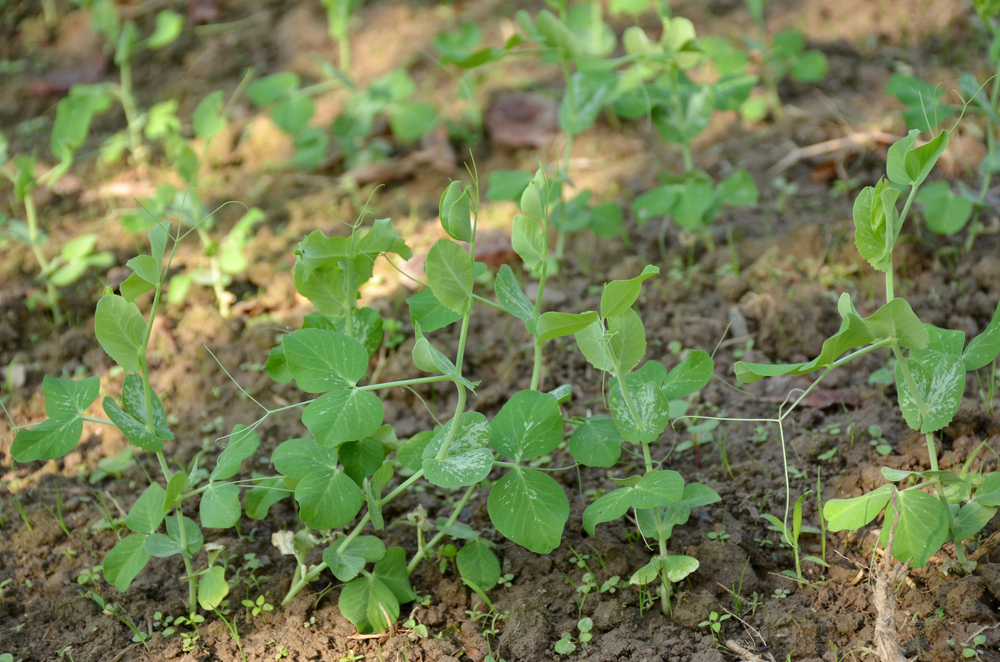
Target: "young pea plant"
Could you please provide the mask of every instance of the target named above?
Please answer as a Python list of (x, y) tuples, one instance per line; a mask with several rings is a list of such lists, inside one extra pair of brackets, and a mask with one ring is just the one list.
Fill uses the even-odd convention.
[[(838, 307), (842, 320), (840, 331), (824, 342), (820, 356), (806, 363), (773, 365), (738, 362), (735, 366), (736, 375), (743, 384), (765, 377), (811, 373), (820, 369), (820, 375), (792, 405), (786, 414), (832, 370), (876, 349), (889, 349), (896, 360), (895, 371), (899, 408), (907, 425), (925, 436), (931, 467), (926, 471), (902, 471), (883, 466), (882, 474), (890, 482), (861, 497), (829, 500), (822, 511), (831, 531), (860, 529), (873, 521), (893, 499), (895, 510), (886, 514), (880, 540), (885, 544), (898, 514), (892, 556), (919, 568), (949, 540), (954, 541), (957, 557), (956, 570), (968, 572), (976, 565), (967, 560), (963, 544), (986, 525), (1000, 507), (1000, 473), (976, 474), (964, 468), (961, 474), (939, 470), (936, 434), (951, 422), (962, 400), (967, 373), (990, 365), (1000, 353), (1000, 304), (984, 331), (966, 344), (964, 331), (944, 329), (921, 322), (905, 298), (895, 296), (892, 252), (913, 200), (948, 142), (950, 131), (943, 131), (923, 146), (916, 147), (917, 129), (888, 149), (887, 179), (861, 191), (854, 205), (855, 240), (859, 253), (877, 270), (885, 273), (886, 303), (868, 318), (860, 317), (848, 293), (841, 296)], [(909, 192), (901, 213), (895, 205), (901, 189)], [(892, 483), (905, 483), (899, 491)]]
[(815, 49), (806, 49), (805, 39), (798, 30), (791, 28), (777, 33), (769, 40), (764, 15), (765, 0), (744, 0), (758, 31), (758, 38), (746, 37), (747, 46), (751, 53), (757, 53), (761, 62), (761, 78), (768, 92), (762, 96), (755, 96), (745, 101), (739, 110), (743, 116), (755, 120), (762, 120), (769, 111), (780, 117), (783, 108), (778, 92), (778, 84), (788, 77), (798, 83), (818, 83), (825, 77), (829, 67), (829, 63), (824, 53)]
[(4, 243), (13, 242), (31, 250), (40, 268), (39, 281), (44, 287), (44, 292), (29, 297), (29, 307), (40, 303), (50, 310), (56, 324), (60, 326), (66, 321), (61, 307), (59, 289), (75, 282), (91, 268), (106, 268), (113, 263), (113, 256), (106, 251), (94, 252), (98, 238), (96, 234), (81, 235), (63, 245), (58, 256), (49, 259), (45, 249), (52, 243), (39, 223), (38, 212), (32, 192), (40, 186), (53, 184), (67, 169), (66, 159), (72, 160), (72, 155), (82, 142), (70, 144), (55, 142), (56, 130), (62, 128), (58, 117), (53, 136), (53, 151), (61, 155), (63, 162), (37, 177), (35, 156), (19, 155), (8, 161), (8, 142), (0, 132), (0, 173), (13, 187), (15, 200), (23, 205), (24, 221), (13, 218), (0, 218), (0, 240)]
[[(164, 443), (173, 439), (161, 400), (150, 385), (147, 353), (150, 334), (179, 236), (174, 236), (170, 253), (166, 250), (171, 237), (168, 223), (158, 223), (148, 231), (151, 253), (139, 255), (126, 264), (133, 272), (121, 287), (121, 294), (106, 293), (98, 303), (95, 318), (95, 335), (106, 352), (126, 372), (120, 403), (108, 395), (101, 404), (107, 419), (90, 416), (86, 412), (97, 397), (100, 385), (97, 377), (77, 380), (44, 377), (43, 384), (48, 419), (28, 429), (19, 429), (10, 450), (17, 462), (56, 459), (71, 451), (79, 441), (85, 421), (116, 426), (135, 447), (156, 456), (164, 484), (153, 481), (136, 500), (123, 521), (129, 532), (104, 557), (103, 568), (104, 579), (124, 592), (153, 556), (161, 557), (182, 556), (189, 590), (188, 609), (193, 619), (200, 606), (207, 611), (217, 607), (229, 591), (224, 568), (215, 564), (222, 547), (206, 544), (207, 560), (204, 568), (196, 571), (192, 561), (203, 545), (202, 528), (231, 528), (240, 518), (239, 484), (228, 480), (238, 473), (243, 460), (252, 455), (260, 443), (255, 431), (237, 425), (211, 473), (199, 469), (197, 459), (179, 472), (172, 469), (163, 450)], [(201, 526), (183, 513), (183, 502), (201, 494), (200, 514)], [(155, 296), (146, 319), (135, 303), (136, 297), (151, 289)], [(207, 476), (207, 485), (192, 485), (192, 476)]]
[(781, 543), (792, 547), (795, 561), (795, 571), (786, 570), (781, 573), (791, 577), (800, 582), (806, 581), (802, 572), (801, 563), (804, 559), (825, 567), (829, 567), (824, 559), (808, 555), (802, 557), (799, 542), (800, 533), (806, 532), (822, 535), (823, 531), (814, 527), (803, 525), (802, 519), (803, 501), (812, 492), (806, 492), (799, 497), (795, 503), (793, 510), (793, 522), (790, 530), (784, 522), (773, 515), (765, 514), (760, 515), (771, 524), (771, 529), (781, 533)]

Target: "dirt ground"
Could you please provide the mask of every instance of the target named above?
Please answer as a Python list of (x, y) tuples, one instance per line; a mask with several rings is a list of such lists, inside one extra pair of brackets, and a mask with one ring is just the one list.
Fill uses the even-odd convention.
[[(784, 462), (775, 425), (725, 424), (700, 449), (702, 462), (676, 446), (692, 438), (681, 425), (653, 449), (653, 458), (722, 495), (673, 532), (669, 551), (699, 558), (701, 568), (681, 584), (669, 619), (626, 582), (651, 556), (628, 517), (585, 534), (580, 521), (590, 491), (614, 488), (615, 470), (589, 468), (555, 473), (571, 501), (562, 547), (540, 556), (508, 542), (491, 527), (482, 492), (462, 511), (460, 520), (486, 532), (512, 581), (490, 592), (496, 610), (490, 614), (449, 568), (425, 561), (410, 578), (422, 601), (406, 606), (393, 632), (362, 637), (340, 613), (328, 573), (283, 609), (246, 619), (238, 601), (261, 594), (276, 606), (290, 586), (294, 563), (270, 545), (271, 534), (296, 524), (292, 500), (279, 502), (265, 521), (241, 520), (236, 536), (217, 537), (239, 569), (251, 553), (260, 561), (259, 590), (234, 586), (231, 599), (247, 659), (481, 661), (488, 653), (511, 662), (552, 660), (714, 662), (728, 659), (703, 623), (711, 612), (736, 611), (716, 635), (778, 660), (861, 659), (873, 645), (874, 611), (868, 571), (879, 530), (827, 535), (828, 569), (806, 562), (809, 587), (781, 575), (794, 561), (759, 515), (786, 510)], [(978, 70), (987, 43), (969, 1), (780, 0), (769, 4), (769, 28), (797, 27), (830, 58), (830, 74), (817, 86), (782, 84), (783, 116), (754, 124), (720, 112), (694, 146), (695, 164), (716, 176), (745, 166), (762, 192), (753, 208), (727, 209), (712, 226), (717, 250), (689, 249), (673, 227), (661, 256), (655, 224), (639, 228), (629, 212), (632, 198), (655, 185), (656, 171), (678, 167), (680, 157), (641, 121), (613, 127), (605, 117), (575, 142), (571, 166), (576, 184), (625, 209), (628, 241), (570, 234), (561, 271), (544, 290), (548, 309), (570, 312), (597, 309), (601, 284), (656, 264), (662, 275), (647, 282), (637, 305), (648, 333), (648, 357), (675, 366), (674, 344), (715, 353), (716, 376), (694, 403), (702, 412), (750, 418), (771, 418), (792, 382), (736, 388), (734, 361), (806, 361), (839, 326), (835, 297), (848, 291), (864, 316), (883, 301), (882, 284), (853, 247), (851, 209), (855, 192), (885, 172), (885, 147), (836, 157), (852, 181), (846, 195), (835, 165), (805, 160), (782, 174), (796, 190), (775, 188), (767, 171), (791, 148), (873, 129), (903, 135), (898, 105), (883, 92), (890, 75), (907, 71), (952, 88), (959, 69)], [(262, 369), (280, 328), (297, 328), (309, 308), (295, 292), (290, 272), (295, 244), (311, 229), (335, 232), (375, 190), (375, 180), (352, 187), (336, 161), (309, 175), (275, 166), (289, 154), (289, 140), (245, 100), (212, 153), (204, 177), (213, 202), (237, 199), (267, 214), (250, 243), (250, 268), (228, 288), (239, 301), (234, 319), (222, 319), (209, 289), (197, 288), (155, 328), (152, 379), (178, 435), (164, 450), (184, 464), (221, 435), (262, 415), (240, 388), (271, 407), (303, 399), (295, 386), (275, 384)], [(26, 661), (239, 660), (238, 648), (218, 618), (207, 618), (194, 649), (185, 653), (181, 636), (152, 636), (148, 653), (121, 620), (100, 610), (77, 579), (117, 542), (104, 511), (125, 510), (141, 492), (155, 460), (144, 455), (119, 475), (90, 481), (98, 462), (127, 448), (118, 431), (87, 423), (80, 446), (61, 460), (14, 464), (9, 453), (13, 435), (0, 438), (0, 651)], [(824, 500), (858, 495), (883, 483), (878, 468), (928, 469), (927, 450), (898, 414), (894, 387), (868, 381), (889, 356), (876, 351), (829, 375), (817, 399), (785, 423), (792, 501), (805, 491), (804, 521), (818, 527), (817, 484)], [(317, 75), (311, 52), (336, 57), (318, 1), (217, 0), (218, 22), (235, 26), (214, 35), (186, 31), (175, 45), (137, 61), (135, 77), (141, 106), (173, 96), (184, 118), (211, 89), (235, 90), (246, 68)], [(92, 273), (63, 292), (71, 323), (58, 329), (47, 314), (27, 306), (37, 268), (30, 251), (0, 249), (0, 397), (16, 423), (43, 418), (42, 377), (98, 375), (104, 393), (119, 394), (123, 377), (94, 337), (94, 304), (113, 272)], [(0, 2), (0, 60), (17, 63), (0, 88), (0, 122), (15, 154), (47, 149), (49, 119), (59, 98), (58, 77), (95, 53), (93, 38), (69, 2), (57, 1), (61, 23), (49, 32), (41, 22), (41, 2)], [(949, 543), (921, 570), (911, 570), (898, 592), (897, 630), (906, 656), (928, 662), (961, 659), (961, 642), (985, 633), (982, 660), (1000, 660), (1000, 549), (984, 547), (976, 573), (963, 577), (943, 572), (955, 549)], [(351, 41), (361, 83), (402, 65), (410, 70), (420, 93), (442, 105), (452, 99), (453, 81), (428, 56), (433, 35), (466, 19), (481, 23), (485, 35), (502, 33), (517, 6), (492, 0), (444, 4), (412, 0), (364, 3)], [(924, 321), (974, 334), (985, 328), (1000, 297), (1000, 235), (986, 233), (969, 253), (950, 249), (962, 244), (931, 235), (914, 216), (896, 255), (901, 290)], [(155, 167), (110, 169), (84, 158), (59, 191), (36, 193), (43, 225), (57, 242), (94, 231), (119, 268), (144, 247), (114, 219), (167, 176)], [(454, 170), (421, 168), (374, 192), (368, 205), (381, 217), (390, 216), (418, 254), (433, 242), (438, 196), (472, 153), (480, 173), (553, 160), (560, 147), (511, 150), (486, 141), (449, 145), (459, 156)], [(472, 407), (491, 417), (514, 391), (530, 385), (531, 342), (521, 322), (484, 306), (471, 317), (466, 377), (483, 381)], [(178, 558), (153, 560), (124, 595), (100, 580), (95, 588), (146, 632), (162, 631), (154, 613), (177, 617), (185, 612), (184, 568)], [(979, 453), (983, 470), (996, 470), (1000, 443), (1000, 403), (988, 409), (971, 377), (960, 413), (942, 435), (942, 469), (962, 464), (983, 440), (995, 453)], [(546, 344), (544, 389), (573, 384), (567, 416), (604, 411), (601, 379), (567, 338)], [(412, 293), (396, 272), (380, 270), (364, 301), (402, 322), (403, 341), (372, 361), (382, 381), (417, 376), (409, 357), (415, 338), (404, 299)], [(386, 420), (402, 438), (431, 427), (434, 415), (451, 416), (455, 389), (431, 385), (383, 393)], [(559, 72), (518, 60), (493, 67), (476, 94), (483, 106), (503, 90), (528, 88), (556, 96)], [(702, 32), (738, 38), (750, 23), (742, 2), (713, 0), (673, 6)], [(272, 449), (306, 430), (293, 412), (263, 422), (260, 448), (244, 468), (267, 474)], [(960, 130), (935, 176), (973, 181), (982, 137)], [(447, 515), (441, 491), (429, 485), (391, 502), (385, 521), (398, 521), (418, 506)], [(584, 615), (594, 619), (593, 641), (562, 657), (552, 647)], [(492, 202), (483, 209), (482, 225), (507, 236), (513, 204)], [(622, 586), (583, 597), (575, 588), (587, 570), (601, 583), (618, 576)], [(416, 549), (411, 527), (387, 526), (385, 542)], [(337, 92), (317, 98), (317, 114), (332, 119), (344, 102)], [(125, 119), (112, 111), (95, 123), (97, 136), (120, 129)], [(880, 425), (892, 453), (882, 458), (871, 445), (870, 425)], [(821, 555), (820, 536), (805, 536), (804, 554)], [(199, 260), (193, 244), (178, 253), (181, 266)], [(0, 210), (16, 209), (8, 186), (0, 189)], [(459, 332), (452, 327), (434, 336), (453, 348)], [(553, 452), (551, 467), (572, 464), (568, 451)], [(401, 625), (408, 618), (427, 627), (427, 636)], [(996, 517), (982, 532), (981, 541), (1000, 531)], [(98, 81), (118, 75), (111, 65), (98, 68)], [(152, 16), (139, 4), (129, 6), (142, 23)], [(239, 213), (223, 210), (220, 227), (234, 223)], [(396, 162), (414, 148), (395, 148)]]

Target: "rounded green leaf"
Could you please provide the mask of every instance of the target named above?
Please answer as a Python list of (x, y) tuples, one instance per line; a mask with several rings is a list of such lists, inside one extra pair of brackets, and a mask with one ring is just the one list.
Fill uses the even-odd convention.
[(335, 470), (322, 470), (310, 473), (299, 481), (295, 489), (295, 498), (300, 506), (300, 519), (311, 528), (325, 530), (342, 527), (350, 523), (362, 508), (363, 500), (359, 487), (345, 474)]
[(606, 319), (626, 312), (636, 301), (641, 291), (641, 283), (659, 273), (659, 268), (652, 265), (647, 265), (639, 276), (626, 280), (616, 280), (605, 285), (601, 300), (601, 317)]
[(342, 554), (337, 552), (335, 546), (331, 546), (323, 551), (323, 560), (337, 579), (343, 582), (348, 582), (355, 578), (363, 569), (365, 565), (365, 559), (358, 556), (347, 554)]
[(689, 575), (697, 570), (700, 564), (698, 560), (692, 557), (681, 555), (670, 555), (663, 558), (661, 562), (664, 569), (666, 569), (669, 581), (676, 583), (681, 581)]
[(552, 478), (540, 472), (519, 467), (506, 475), (495, 484), (488, 497), (488, 511), (492, 522), (499, 532), (514, 542), (536, 553), (547, 554), (560, 545), (564, 525), (569, 516), (569, 502), (561, 486)]
[(585, 466), (606, 468), (614, 466), (621, 455), (621, 436), (614, 421), (609, 418), (595, 418), (587, 420), (574, 431), (569, 440), (569, 449), (575, 460)]
[(77, 446), (83, 431), (83, 423), (81, 419), (57, 420), (51, 418), (30, 429), (19, 430), (11, 447), (11, 454), (17, 462), (27, 462), (41, 459), (45, 460), (56, 459), (64, 456)]
[(321, 445), (335, 446), (347, 441), (353, 441), (368, 437), (375, 433), (381, 425), (384, 417), (384, 409), (381, 400), (373, 392), (354, 389), (347, 389), (324, 394), (308, 405), (303, 412), (302, 421)]
[[(198, 524), (191, 519), (185, 516), (183, 519), (184, 523), (185, 539), (186, 548), (188, 556), (192, 556), (198, 552), (202, 547), (204, 543), (203, 535)], [(178, 521), (176, 516), (168, 516), (165, 521), (168, 536), (179, 544), (180, 540)]]
[(128, 414), (110, 397), (105, 397), (102, 404), (105, 413), (111, 421), (128, 439), (132, 443), (140, 448), (149, 452), (159, 452), (163, 446), (163, 440), (158, 436), (147, 429), (145, 425)]
[(386, 554), (386, 548), (382, 540), (375, 536), (367, 535), (361, 535), (354, 539), (348, 546), (345, 553), (360, 557), (369, 562), (379, 562)]
[(448, 457), (441, 461), (434, 458), (423, 459), (422, 466), (425, 476), (432, 484), (446, 488), (455, 488), (473, 485), (487, 477), (492, 469), (494, 458), (493, 453), (487, 447), (458, 453), (449, 452)]
[(908, 380), (901, 374), (902, 366), (897, 363), (896, 372), (897, 393), (899, 405), (909, 426), (925, 434), (940, 430), (951, 422), (961, 403), (965, 388), (966, 374), (965, 366), (961, 358), (953, 355), (927, 350), (920, 352), (920, 360), (911, 357), (903, 359), (911, 375), (926, 409), (922, 411), (918, 405)]
[(678, 365), (668, 373), (661, 387), (665, 396), (669, 401), (685, 397), (703, 388), (711, 379), (714, 367), (714, 363), (711, 357), (705, 352), (701, 350), (694, 350)]
[[(122, 389), (122, 407), (127, 414), (145, 426), (148, 420), (145, 396), (145, 385), (143, 379), (138, 374), (130, 373), (125, 378)], [(165, 440), (174, 438), (166, 419), (166, 415), (161, 401), (158, 395), (151, 388), (150, 392), (155, 436)]]
[(355, 625), (359, 633), (364, 634), (384, 631), (399, 618), (399, 603), (389, 588), (374, 576), (358, 577), (351, 581), (342, 589), (338, 602), (342, 614)]
[(367, 350), (361, 343), (343, 334), (323, 329), (300, 329), (283, 337), (282, 344), (288, 366), (300, 388), (307, 393), (320, 393), (353, 386), (363, 377), (367, 369), (369, 357)]
[(258, 520), (264, 519), (268, 514), (270, 507), (291, 493), (286, 487), (283, 476), (267, 477), (255, 473), (253, 476), (254, 486), (246, 495), (244, 505), (247, 516), (251, 519)]
[(279, 72), (255, 80), (247, 87), (247, 94), (256, 106), (264, 106), (276, 100), (282, 96), (298, 88), (300, 81), (298, 74), (290, 72)]
[(676, 503), (654, 509), (644, 509), (636, 510), (636, 521), (643, 536), (657, 540), (666, 540), (670, 538), (674, 526), (686, 524), (690, 516), (690, 505), (686, 502), (680, 501)]
[(144, 544), (144, 548), (151, 556), (159, 558), (165, 558), (179, 554), (185, 554), (179, 543), (166, 535), (155, 533), (148, 536)]
[(632, 506), (633, 490), (630, 486), (614, 490), (602, 496), (584, 510), (582, 523), (584, 528), (592, 536), (597, 524), (604, 522), (616, 520), (624, 515)]
[(207, 611), (215, 609), (221, 604), (223, 600), (229, 593), (229, 586), (225, 578), (225, 568), (221, 566), (213, 566), (206, 571), (201, 577), (198, 586), (197, 600), (200, 606)]
[(372, 439), (363, 439), (344, 443), (337, 448), (339, 459), (343, 466), (346, 474), (360, 486), (364, 478), (371, 476), (381, 467), (386, 454), (385, 450), (382, 445)]
[(158, 529), (164, 518), (164, 506), (166, 495), (165, 490), (156, 483), (152, 483), (140, 497), (136, 500), (125, 519), (126, 526), (135, 533), (152, 534)]
[(883, 485), (875, 490), (859, 497), (848, 499), (832, 499), (824, 505), (823, 514), (827, 521), (827, 527), (830, 531), (855, 530), (867, 525), (884, 509), (890, 498), (892, 485)]
[(483, 591), (488, 591), (495, 587), (501, 577), (501, 568), (496, 556), (485, 542), (477, 538), (464, 545), (457, 555), (456, 564), (463, 579)]
[(383, 558), (376, 563), (372, 574), (382, 582), (393, 594), (400, 603), (412, 602), (417, 596), (410, 585), (407, 567), (405, 550), (400, 547), (392, 547), (387, 549)]
[(431, 248), (426, 258), (425, 269), (430, 287), (434, 295), (441, 304), (455, 313), (463, 315), (471, 308), (471, 296), (473, 284), (473, 266), (469, 254), (451, 240), (440, 239)]
[(950, 236), (955, 234), (963, 229), (971, 217), (973, 209), (973, 203), (964, 196), (952, 194), (949, 183), (945, 181), (939, 181), (924, 185), (917, 196), (916, 201), (923, 205), (926, 223), (928, 228), (935, 233)]
[(140, 534), (134, 534), (121, 539), (105, 556), (103, 564), (105, 579), (120, 591), (126, 591), (134, 579), (150, 560), (151, 556), (144, 546), (147, 536)]
[(222, 91), (215, 91), (206, 96), (197, 106), (192, 117), (192, 124), (196, 136), (203, 138), (210, 138), (225, 126), (225, 120), (222, 116), (224, 104)]
[(241, 513), (239, 498), (240, 489), (238, 485), (228, 482), (212, 482), (202, 496), (199, 511), (202, 526), (209, 528), (217, 528), (226, 529), (235, 526), (239, 521)]
[(272, 118), (279, 127), (288, 133), (293, 135), (297, 134), (306, 127), (308, 120), (314, 115), (314, 105), (311, 97), (294, 95), (277, 102), (272, 111)]
[(622, 437), (628, 441), (635, 443), (650, 442), (656, 441), (669, 423), (669, 401), (655, 382), (642, 379), (635, 379), (640, 373), (627, 376), (626, 381), (631, 398), (631, 407), (625, 398), (621, 384), (616, 383), (611, 390), (609, 405), (614, 420)]
[[(529, 268), (537, 270), (547, 258), (547, 241), (543, 229), (538, 221), (523, 215), (514, 215), (511, 238), (514, 251), (518, 254)], [(525, 196), (531, 189), (531, 185), (525, 192)]]
[(95, 316), (95, 334), (100, 344), (111, 358), (127, 372), (140, 372), (140, 361), (146, 329), (145, 321), (137, 306), (118, 295), (108, 294), (101, 298), (97, 305)]
[[(945, 505), (936, 496), (917, 490), (905, 490), (897, 493), (896, 503), (899, 510), (899, 517), (892, 549), (892, 556), (903, 563), (909, 562), (912, 567), (923, 567), (949, 538), (949, 517)], [(894, 520), (892, 507), (886, 510), (885, 520), (880, 535), (881, 544), (885, 547)]]
[(632, 497), (632, 507), (639, 509), (648, 509), (672, 504), (682, 500), (684, 489), (683, 477), (675, 471), (663, 470), (650, 472), (644, 475), (640, 481), (635, 485)]
[(555, 449), (563, 439), (563, 419), (556, 398), (549, 394), (528, 390), (523, 390), (514, 394), (500, 410), (491, 423), (492, 432), (491, 444), (494, 449), (517, 462), (545, 455)]
[(184, 25), (184, 17), (177, 13), (170, 10), (162, 10), (157, 14), (153, 33), (147, 40), (146, 44), (149, 48), (154, 50), (162, 48), (172, 43), (179, 37)]
[(295, 479), (300, 479), (313, 472), (324, 470), (335, 470), (338, 465), (338, 449), (321, 446), (312, 439), (292, 439), (284, 442), (277, 447), (272, 454), (271, 461), (282, 475)]
[(539, 317), (536, 329), (536, 336), (539, 342), (559, 337), (575, 334), (597, 323), (599, 318), (596, 312), (589, 311), (584, 313), (575, 314), (556, 312), (546, 312)]
[(215, 467), (210, 476), (210, 480), (225, 480), (233, 477), (239, 472), (242, 461), (252, 456), (259, 446), (260, 442), (259, 437), (255, 431), (242, 425), (235, 425), (225, 450), (218, 456)]

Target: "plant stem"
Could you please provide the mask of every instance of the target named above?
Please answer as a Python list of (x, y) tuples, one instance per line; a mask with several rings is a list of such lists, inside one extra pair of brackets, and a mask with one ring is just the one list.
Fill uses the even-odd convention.
[[(446, 534), (443, 530), (439, 532), (419, 550), (407, 565), (407, 575), (411, 574), (422, 559), (426, 558), (430, 550), (434, 548)], [(453, 526), (459, 515), (462, 510), (474, 494), (478, 487), (478, 483), (468, 487), (468, 488), (453, 510), (452, 514), (446, 522), (447, 527)]]
[(55, 324), (60, 327), (65, 320), (58, 303), (58, 293), (54, 285), (50, 280), (50, 269), (51, 265), (38, 243), (38, 227), (37, 210), (31, 191), (28, 191), (23, 200), (28, 226), (28, 236), (32, 251), (42, 271), (42, 276), (46, 286), (46, 304), (52, 312)]
[(535, 391), (539, 389), (539, 385), (541, 373), (542, 359), (542, 347), (543, 343), (536, 336), (534, 346), (534, 362), (530, 390)]
[(437, 375), (427, 377), (410, 379), (355, 387), (361, 391), (371, 391), (397, 387), (404, 387), (423, 384), (434, 383), (446, 381), (451, 381), (450, 378), (444, 375)]

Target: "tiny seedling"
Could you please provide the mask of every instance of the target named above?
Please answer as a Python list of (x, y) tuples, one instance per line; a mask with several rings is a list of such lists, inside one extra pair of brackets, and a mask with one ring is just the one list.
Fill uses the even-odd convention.
[(822, 534), (820, 529), (802, 524), (802, 505), (804, 500), (812, 491), (801, 494), (795, 503), (793, 511), (793, 522), (791, 530), (775, 516), (768, 514), (760, 515), (771, 524), (770, 528), (781, 534), (781, 543), (790, 546), (793, 550), (795, 561), (795, 571), (786, 570), (781, 573), (792, 577), (799, 581), (805, 581), (801, 567), (801, 561), (806, 560), (826, 567), (830, 567), (823, 559), (812, 556), (800, 556), (799, 536), (804, 532)]
[(721, 631), (722, 623), (731, 617), (731, 614), (725, 614), (721, 616), (716, 611), (711, 611), (707, 619), (699, 623), (698, 622), (698, 627), (708, 628), (714, 642), (718, 645), (718, 636)]
[(554, 646), (554, 650), (561, 655), (567, 655), (572, 653), (576, 650), (577, 644), (585, 645), (591, 641), (593, 637), (591, 630), (593, 629), (593, 622), (591, 618), (587, 617), (580, 619), (577, 624), (577, 628), (579, 634), (575, 641), (571, 632), (564, 632)]

